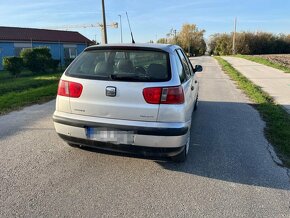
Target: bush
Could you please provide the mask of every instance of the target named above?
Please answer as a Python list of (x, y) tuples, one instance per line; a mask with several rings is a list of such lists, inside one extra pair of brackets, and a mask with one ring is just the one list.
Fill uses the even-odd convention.
[(49, 64), (49, 69), (50, 69), (54, 71), (56, 71), (58, 68), (60, 61), (58, 60), (51, 59), (50, 63)]
[(75, 58), (67, 58), (64, 60), (65, 64), (64, 62), (66, 68), (67, 67), (68, 67), (74, 59)]
[(16, 57), (4, 57), (3, 59), (3, 63), (4, 69), (8, 71), (10, 74), (16, 77), (20, 74), (23, 68), (23, 62), (22, 58)]
[(21, 56), (23, 58), (24, 66), (31, 71), (35, 73), (40, 72), (46, 72), (51, 68), (52, 64), (52, 58), (50, 52), (48, 48), (35, 48), (31, 49), (23, 49), (20, 54), (20, 58)]

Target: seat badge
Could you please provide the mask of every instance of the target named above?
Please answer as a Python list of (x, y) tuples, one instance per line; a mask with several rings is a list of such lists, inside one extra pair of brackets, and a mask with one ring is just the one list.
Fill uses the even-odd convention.
[(106, 89), (106, 96), (113, 97), (117, 96), (116, 95), (116, 87), (111, 86), (107, 86)]

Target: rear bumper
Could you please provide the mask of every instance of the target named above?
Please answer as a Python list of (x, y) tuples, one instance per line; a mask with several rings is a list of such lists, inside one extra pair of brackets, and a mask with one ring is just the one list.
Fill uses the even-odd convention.
[(173, 157), (181, 153), (185, 148), (183, 145), (183, 147), (169, 148), (155, 148), (153, 147), (135, 146), (123, 144), (114, 144), (95, 141), (90, 140), (86, 139), (77, 138), (61, 134), (58, 135), (65, 141), (69, 143), (76, 144), (89, 147), (103, 150), (107, 151), (120, 152), (128, 154), (140, 155), (154, 157)]
[[(77, 142), (84, 145), (92, 145), (96, 148), (96, 143), (100, 143), (98, 141), (94, 141), (88, 138), (86, 132), (86, 127), (99, 128), (105, 128), (109, 130), (113, 130), (130, 131), (134, 136), (134, 142), (129, 145), (138, 146), (156, 148), (178, 148), (182, 147), (186, 144), (189, 131), (190, 122), (186, 123), (173, 123), (151, 122), (133, 121), (121, 120), (102, 118), (91, 117), (79, 115), (74, 115), (66, 113), (59, 112), (55, 112), (53, 116), (54, 125), (57, 132), (64, 140), (68, 141), (72, 143), (78, 139), (83, 143)], [(116, 143), (113, 144), (116, 146)]]
[(136, 134), (145, 135), (168, 136), (178, 136), (186, 134), (188, 130), (188, 126), (182, 126), (174, 127), (170, 125), (173, 125), (169, 123), (167, 127), (163, 127), (153, 126), (152, 127), (148, 126), (151, 122), (149, 123), (148, 121), (147, 126), (140, 126), (124, 125), (109, 123), (101, 123), (97, 121), (91, 121), (79, 120), (66, 117), (63, 117), (56, 115), (53, 116), (53, 121), (56, 123), (77, 127), (84, 128), (88, 127), (101, 128), (109, 128), (121, 130), (126, 131), (133, 131), (135, 135)]

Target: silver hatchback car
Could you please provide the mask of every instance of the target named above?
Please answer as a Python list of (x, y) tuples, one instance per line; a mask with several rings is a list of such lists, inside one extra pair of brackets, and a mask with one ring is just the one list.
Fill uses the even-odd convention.
[(65, 71), (60, 79), (56, 101), (56, 109), (53, 116), (54, 125), (58, 135), (72, 146), (89, 146), (109, 150), (114, 150), (132, 153), (140, 153), (152, 156), (161, 156), (170, 157), (174, 160), (180, 162), (186, 159), (190, 143), (190, 132), (192, 113), (197, 106), (199, 85), (195, 72), (203, 70), (199, 64), (193, 68), (189, 60), (180, 47), (175, 45), (155, 44), (115, 44), (113, 45), (92, 46), (85, 49), (71, 64)]

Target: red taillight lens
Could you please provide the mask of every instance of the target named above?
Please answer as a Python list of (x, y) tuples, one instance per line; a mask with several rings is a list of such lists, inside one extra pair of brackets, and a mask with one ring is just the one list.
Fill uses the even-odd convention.
[(69, 87), (70, 97), (77, 98), (79, 98), (82, 92), (83, 88), (83, 86), (81, 84), (73, 82), (69, 82)]
[(143, 91), (143, 95), (146, 102), (152, 104), (159, 104), (160, 102), (162, 88), (158, 88), (154, 87), (155, 88), (145, 88)]
[(184, 102), (184, 95), (183, 88), (180, 86), (176, 87), (159, 87), (145, 88), (143, 91), (143, 95), (146, 102), (152, 104), (183, 104)]
[(82, 92), (83, 86), (79, 83), (73, 82), (62, 80), (60, 80), (58, 88), (58, 95), (63, 96), (75, 98), (79, 98)]

